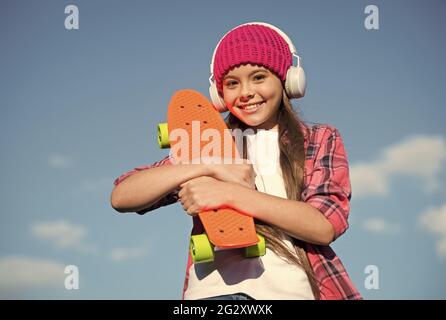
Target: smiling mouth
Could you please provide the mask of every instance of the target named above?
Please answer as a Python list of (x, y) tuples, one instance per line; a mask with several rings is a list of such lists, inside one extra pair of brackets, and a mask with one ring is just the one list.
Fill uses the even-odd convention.
[(262, 101), (260, 102), (254, 103), (243, 105), (238, 106), (238, 108), (244, 111), (252, 111), (257, 109), (262, 106), (265, 102), (266, 101)]

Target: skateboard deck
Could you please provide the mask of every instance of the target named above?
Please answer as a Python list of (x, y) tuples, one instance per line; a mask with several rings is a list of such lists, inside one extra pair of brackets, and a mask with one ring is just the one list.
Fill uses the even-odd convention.
[[(202, 138), (202, 134), (208, 129), (207, 133), (211, 132), (213, 137), (217, 132), (220, 137), (220, 142), (218, 148), (211, 148), (207, 147), (207, 150), (211, 156), (223, 158), (224, 155), (233, 158), (239, 157), (232, 135), (228, 144), (228, 139), (224, 140), (225, 135), (229, 134), (228, 128), (220, 115), (206, 97), (194, 90), (181, 90), (174, 93), (169, 103), (167, 115), (167, 130), (169, 134), (169, 144), (172, 149), (176, 143), (180, 143), (179, 139), (173, 139), (172, 131), (176, 129), (182, 129), (182, 132), (187, 132), (188, 141), (182, 141), (183, 145), (189, 147), (188, 152), (184, 153), (179, 152), (171, 155), (179, 162), (187, 160), (191, 163), (193, 163), (192, 159), (199, 159), (202, 151), (211, 141)], [(198, 215), (203, 225), (210, 242), (215, 246), (219, 248), (239, 248), (251, 246), (259, 242), (256, 232), (253, 218), (242, 214), (230, 208), (217, 209), (200, 212)]]

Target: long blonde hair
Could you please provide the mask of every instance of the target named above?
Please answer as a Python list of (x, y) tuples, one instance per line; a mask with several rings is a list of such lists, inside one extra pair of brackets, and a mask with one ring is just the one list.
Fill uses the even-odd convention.
[[(306, 131), (308, 129), (300, 119), (293, 109), (293, 108), (284, 90), (282, 100), (277, 117), (279, 134), (278, 139), (280, 154), (280, 165), (288, 199), (297, 201), (301, 200), (301, 193), (303, 188), (304, 178), (305, 153), (304, 146), (304, 134), (301, 129), (302, 124)], [(305, 247), (305, 243), (298, 239), (292, 238), (296, 249), (294, 254), (287, 248), (281, 237), (282, 233), (279, 229), (256, 220), (256, 230), (265, 237), (267, 247), (290, 263), (294, 263), (303, 269), (307, 274), (315, 299), (319, 299), (320, 295), (318, 283), (308, 258)], [(225, 119), (229, 128), (234, 129), (238, 128), (244, 130), (249, 127), (231, 113)], [(247, 158), (246, 145), (246, 141), (243, 142), (243, 157)]]

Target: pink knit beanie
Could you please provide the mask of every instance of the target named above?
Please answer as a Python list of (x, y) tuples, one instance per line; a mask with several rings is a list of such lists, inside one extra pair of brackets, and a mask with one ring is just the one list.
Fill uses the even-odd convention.
[(249, 25), (243, 25), (229, 32), (221, 41), (216, 51), (214, 60), (213, 73), (217, 88), (220, 94), (222, 93), (222, 82), (223, 78), (232, 68), (240, 65), (249, 63), (262, 66), (268, 69), (277, 75), (283, 84), (286, 79), (287, 70), (293, 63), (292, 56), (290, 49), (287, 43), (278, 32), (266, 26), (262, 25), (251, 24)]

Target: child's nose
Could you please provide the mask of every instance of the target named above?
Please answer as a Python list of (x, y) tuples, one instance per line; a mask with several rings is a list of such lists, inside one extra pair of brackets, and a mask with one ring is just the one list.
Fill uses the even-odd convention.
[(242, 88), (240, 94), (240, 98), (242, 101), (246, 101), (254, 97), (255, 93), (253, 92), (252, 88), (249, 84), (245, 84), (241, 86), (243, 87)]

